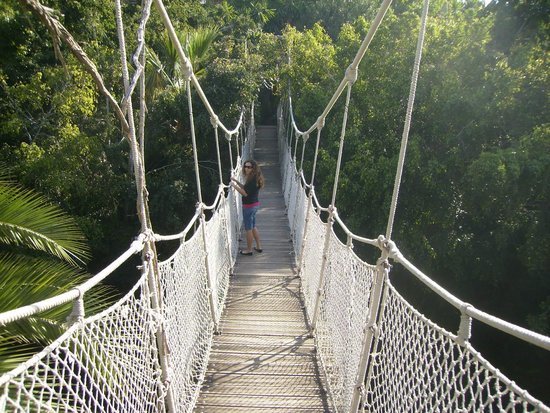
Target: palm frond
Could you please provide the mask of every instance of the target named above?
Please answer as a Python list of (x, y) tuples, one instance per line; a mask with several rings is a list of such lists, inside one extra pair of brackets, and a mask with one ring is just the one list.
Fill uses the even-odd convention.
[(83, 235), (72, 218), (55, 205), (49, 204), (45, 198), (32, 191), (10, 183), (0, 179), (0, 242), (8, 245), (21, 246), (49, 253), (73, 265), (77, 265), (78, 261), (82, 262), (89, 257), (89, 251)]
[(0, 375), (17, 367), (21, 363), (27, 360), (40, 350), (36, 345), (32, 345), (21, 343), (10, 337), (8, 337), (0, 333)]
[(205, 27), (200, 27), (190, 32), (188, 36), (188, 41), (186, 44), (186, 52), (194, 68), (196, 73), (199, 71), (201, 63), (207, 58), (210, 47), (215, 40), (219, 37), (221, 32), (219, 26), (203, 26)]
[[(75, 269), (62, 262), (30, 257), (25, 255), (0, 253), (0, 312), (4, 312), (55, 296), (70, 290), (88, 279), (89, 275), (81, 271), (75, 273)], [(11, 330), (14, 336), (27, 335), (30, 341), (40, 341), (47, 340), (59, 333), (58, 329), (53, 326), (61, 326), (71, 311), (72, 307), (70, 303), (65, 305), (56, 307), (29, 318), (19, 323), (11, 323), (4, 327), (5, 330)], [(116, 295), (113, 289), (104, 285), (96, 287), (85, 295), (86, 311), (91, 314), (103, 309), (108, 305), (112, 303)], [(42, 334), (47, 330), (55, 330), (46, 335)], [(37, 339), (37, 335), (46, 338)]]
[(152, 49), (147, 49), (147, 56), (146, 58), (148, 67), (146, 71), (146, 96), (151, 99), (155, 98), (156, 94), (166, 86), (173, 86), (172, 80), (166, 72), (164, 65), (157, 54)]
[[(67, 291), (84, 282), (90, 276), (82, 272), (75, 272), (74, 268), (62, 262), (16, 254), (0, 253), (0, 313), (49, 298)], [(66, 319), (72, 310), (72, 304), (68, 303), (32, 316), (3, 326), (0, 337), (0, 373), (4, 369), (10, 368), (51, 343), (64, 332), (67, 326)], [(85, 307), (86, 315), (92, 315), (106, 308), (113, 303), (118, 294), (113, 288), (105, 285), (98, 285), (85, 294)]]

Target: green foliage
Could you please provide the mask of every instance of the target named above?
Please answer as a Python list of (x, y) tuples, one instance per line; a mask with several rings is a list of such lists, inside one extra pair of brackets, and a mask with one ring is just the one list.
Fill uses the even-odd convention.
[[(543, 1), (494, 1), (485, 9), (480, 1), (432, 0), (393, 239), (416, 264), (458, 296), (490, 312), (548, 334), (550, 224), (548, 94), (548, 5)], [(90, 79), (69, 55), (65, 69), (55, 61), (50, 36), (37, 19), (12, 0), (0, 4), (0, 158), (8, 164), (19, 181), (46, 194), (75, 218), (90, 240), (96, 268), (110, 261), (138, 231), (132, 173), (128, 161), (128, 149), (110, 109), (99, 97)], [(207, 97), (225, 125), (234, 125), (242, 107), (248, 107), (266, 86), (282, 99), (291, 90), (298, 126), (304, 130), (316, 121), (356, 53), (380, 4), (365, 0), (343, 1), (327, 0), (219, 1), (168, 2), (166, 6)], [(353, 231), (372, 238), (385, 230), (404, 119), (419, 22), (421, 1), (395, 0), (364, 58), (353, 88), (336, 203), (339, 213)], [(173, 232), (184, 226), (197, 201), (186, 96), (174, 48), (167, 39), (161, 19), (153, 7), (147, 30), (148, 72), (145, 162), (153, 227), (159, 232)], [(110, 90), (121, 97), (120, 64), (112, 6), (107, 0), (64, 1), (50, 0), (47, 5), (63, 11), (57, 15), (95, 61)], [(330, 114), (322, 131), (315, 189), (325, 206), (331, 200), (343, 109), (341, 100)], [(193, 91), (193, 99), (203, 197), (208, 201), (218, 188), (216, 150), (209, 116)], [(135, 46), (139, 3), (131, 2), (123, 7), (129, 51)], [(306, 145), (305, 176), (310, 178), (315, 136)], [(229, 166), (226, 143), (220, 135), (224, 174)], [(391, 273), (398, 277), (398, 266)]]
[[(547, 53), (539, 35), (529, 42), (524, 39), (504, 51), (495, 48), (493, 36), (498, 17), (474, 3), (436, 2), (432, 7), (427, 34), (394, 233), (401, 249), (426, 271), (464, 299), (484, 304), (486, 309), (507, 319), (536, 328), (544, 327), (544, 316), (538, 317), (539, 305), (547, 299), (550, 285), (541, 276), (550, 266), (544, 252), (549, 241), (548, 216), (538, 205), (550, 203), (545, 174), (548, 167), (547, 133), (548, 95), (544, 84), (548, 84)], [(419, 22), (419, 5), (404, 1), (388, 12), (359, 69), (359, 78), (353, 88), (336, 204), (341, 215), (353, 230), (372, 237), (384, 232), (394, 179)], [(284, 34), (287, 46), (292, 44), (291, 63), (281, 69), (283, 79), (290, 80), (296, 117), (301, 128), (306, 129), (315, 121), (353, 58), (369, 26), (365, 19), (360, 18), (352, 23), (343, 25), (336, 40), (324, 35), (321, 25), (301, 32), (289, 27)], [(341, 126), (342, 105), (339, 101), (323, 129), (315, 189), (325, 205), (330, 202)], [(485, 296), (480, 285), (498, 289), (499, 293)], [(534, 302), (526, 303), (519, 291), (527, 292)], [(311, 138), (306, 159), (312, 159)], [(311, 161), (306, 161), (306, 177), (310, 173)], [(504, 308), (500, 305), (504, 296), (510, 305)], [(549, 333), (547, 325), (540, 331)]]
[(82, 235), (72, 220), (66, 215), (60, 212), (58, 208), (47, 204), (44, 198), (18, 187), (9, 184), (4, 181), (0, 181), (0, 243), (15, 246), (25, 246), (32, 249), (45, 252), (55, 256), (74, 265), (88, 257), (88, 251)]
[[(84, 282), (89, 276), (77, 266), (88, 256), (88, 248), (80, 231), (73, 220), (57, 207), (48, 203), (44, 198), (29, 190), (15, 185), (2, 178), (0, 182), (0, 249), (0, 312), (8, 311), (46, 299), (66, 291)], [(0, 334), (0, 372), (8, 371), (37, 351), (60, 336), (66, 327), (65, 320), (71, 309), (71, 303), (51, 309), (4, 326)], [(100, 285), (86, 296), (87, 312), (91, 314), (105, 307), (111, 302), (113, 294), (109, 288)]]
[[(167, 32), (165, 32), (160, 47), (158, 55), (154, 50), (148, 50), (148, 56), (147, 60), (149, 67), (146, 82), (147, 86), (146, 96), (152, 99), (165, 88), (169, 86), (179, 89), (183, 89), (185, 84), (185, 75), (176, 46), (172, 41)], [(183, 48), (185, 55), (189, 58), (195, 75), (200, 78), (204, 75), (205, 71), (203, 66), (207, 59), (212, 44), (220, 34), (218, 26), (206, 26), (194, 29), (189, 32), (183, 31), (178, 37), (179, 41)]]

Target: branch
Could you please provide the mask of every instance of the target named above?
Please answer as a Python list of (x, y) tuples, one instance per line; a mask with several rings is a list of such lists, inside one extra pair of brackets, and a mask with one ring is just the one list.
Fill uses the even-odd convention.
[(95, 65), (88, 57), (84, 51), (69, 32), (53, 14), (53, 10), (42, 5), (36, 0), (19, 0), (22, 4), (26, 6), (36, 15), (37, 15), (51, 33), (54, 45), (54, 50), (59, 58), (61, 55), (59, 46), (60, 40), (66, 44), (70, 51), (84, 67), (85, 70), (91, 75), (99, 90), (108, 100), (114, 109), (115, 113), (122, 125), (124, 135), (127, 135), (129, 128), (128, 123), (124, 114), (117, 102), (107, 89)]

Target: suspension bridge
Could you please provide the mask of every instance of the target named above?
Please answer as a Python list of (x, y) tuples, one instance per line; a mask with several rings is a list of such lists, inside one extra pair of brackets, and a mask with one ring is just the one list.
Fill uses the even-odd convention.
[[(335, 201), (350, 96), (358, 65), (392, 1), (384, 1), (356, 56), (317, 122), (305, 131), (298, 130), (290, 101), (279, 107), (277, 128), (255, 127), (253, 107), (231, 131), (219, 119), (209, 103), (176, 36), (162, 0), (154, 0), (185, 68), (190, 121), (193, 126), (192, 89), (198, 94), (210, 116), (218, 149), (220, 128), (228, 141), (232, 175), (239, 176), (243, 159), (256, 158), (264, 169), (268, 184), (261, 194), (262, 208), (258, 217), (265, 251), (249, 256), (238, 255), (242, 213), (239, 194), (224, 183), (218, 151), (220, 186), (214, 202), (207, 206), (202, 199), (194, 129), (191, 129), (199, 201), (195, 215), (183, 231), (169, 236), (155, 233), (149, 220), (142, 154), (143, 141), (133, 119), (145, 116), (143, 106), (135, 116), (131, 98), (134, 90), (143, 87), (144, 32), (153, 1), (145, 1), (138, 31), (138, 45), (131, 59), (136, 69), (130, 79), (119, 0), (115, 1), (125, 92), (120, 104), (106, 90), (100, 75), (78, 44), (47, 9), (34, 0), (24, 1), (83, 64), (114, 108), (133, 155), (141, 233), (117, 260), (84, 284), (59, 296), (0, 314), (0, 326), (32, 316), (53, 307), (73, 302), (66, 332), (46, 348), (0, 378), (0, 412), (216, 412), (220, 411), (427, 412), (550, 412), (550, 408), (491, 365), (470, 343), (472, 319), (550, 351), (550, 338), (498, 319), (451, 295), (412, 264), (399, 250), (391, 237), (421, 55), (429, 1), (425, 1), (398, 168), (386, 235), (371, 239), (351, 233), (337, 212)], [(300, 168), (304, 160), (297, 157), (299, 139), (304, 146), (315, 131), (317, 149), (326, 117), (345, 89), (347, 92), (332, 203), (325, 207), (318, 202), (312, 180), (308, 184)], [(390, 281), (391, 262), (397, 262), (456, 309), (460, 324), (457, 332), (446, 331), (423, 315), (404, 299)], [(87, 317), (84, 307), (84, 295), (136, 253), (142, 253), (141, 278), (127, 294), (105, 311)], [(353, 243), (364, 243), (380, 250), (380, 258), (374, 263), (363, 262), (353, 251)], [(179, 239), (179, 248), (167, 260), (157, 261), (156, 244)], [(339, 226), (345, 242), (335, 234), (334, 225)], [(231, 141), (238, 143), (233, 155)]]

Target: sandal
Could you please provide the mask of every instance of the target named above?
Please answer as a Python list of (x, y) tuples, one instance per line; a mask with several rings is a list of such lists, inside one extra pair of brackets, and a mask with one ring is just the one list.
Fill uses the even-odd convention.
[(246, 256), (250, 256), (253, 255), (253, 252), (244, 252), (242, 249), (241, 251), (240, 249), (239, 254)]
[(254, 250), (259, 253), (262, 253), (263, 251), (263, 249), (254, 247)]

